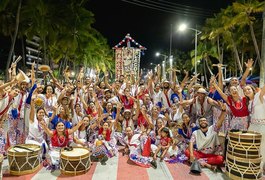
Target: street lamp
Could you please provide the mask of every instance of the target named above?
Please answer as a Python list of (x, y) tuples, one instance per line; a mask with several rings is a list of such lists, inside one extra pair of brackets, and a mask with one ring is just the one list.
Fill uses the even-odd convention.
[(162, 75), (163, 79), (166, 79), (166, 70), (165, 72), (166, 61), (168, 57), (167, 55), (163, 54), (162, 54), (159, 52), (157, 52), (156, 55), (157, 57), (162, 56), (164, 57), (164, 59), (162, 63)]
[(193, 30), (195, 33), (195, 65), (194, 63), (195, 67), (195, 76), (197, 73), (197, 45), (198, 35), (202, 33), (202, 32), (196, 29), (187, 27), (187, 25), (185, 24), (181, 24), (178, 29), (180, 31), (185, 31), (186, 29)]

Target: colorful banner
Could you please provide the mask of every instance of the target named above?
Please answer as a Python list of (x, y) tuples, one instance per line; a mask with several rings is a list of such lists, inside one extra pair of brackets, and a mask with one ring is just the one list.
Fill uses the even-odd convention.
[(132, 71), (134, 72), (136, 77), (139, 75), (140, 63), (140, 57), (141, 49), (137, 48), (129, 47), (122, 47), (124, 48), (119, 48), (115, 49), (116, 69), (116, 80), (121, 74), (125, 74), (129, 73), (129, 75)]

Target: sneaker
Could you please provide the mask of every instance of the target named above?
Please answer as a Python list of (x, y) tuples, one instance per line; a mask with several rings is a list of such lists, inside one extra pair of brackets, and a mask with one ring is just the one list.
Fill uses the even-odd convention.
[(157, 164), (155, 160), (154, 160), (150, 162), (151, 166), (155, 169), (157, 169)]

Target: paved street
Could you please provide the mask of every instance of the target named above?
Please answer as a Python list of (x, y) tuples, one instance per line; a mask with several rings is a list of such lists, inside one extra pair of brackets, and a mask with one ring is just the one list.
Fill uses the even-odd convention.
[(176, 179), (180, 180), (183, 179), (188, 180), (197, 179), (195, 180), (202, 179), (204, 180), (209, 179), (220, 180), (224, 179), (228, 179), (224, 174), (220, 173), (214, 173), (207, 169), (203, 169), (203, 173), (199, 176), (189, 174), (189, 166), (182, 164), (171, 164), (163, 162), (161, 164), (158, 160), (158, 169), (148, 168), (148, 169), (137, 166), (129, 162), (127, 156), (123, 156), (120, 153), (119, 157), (112, 158), (107, 161), (107, 165), (103, 166), (99, 163), (93, 163), (88, 173), (78, 176), (69, 177), (61, 175), (60, 171), (56, 171), (52, 173), (44, 168), (40, 168), (38, 171), (33, 174), (21, 176), (10, 176), (8, 173), (8, 164), (7, 160), (4, 161), (3, 166), (3, 180), (14, 180), (12, 179), (20, 180), (30, 180), (28, 179), (37, 180), (47, 180), (64, 179), (71, 178), (71, 180), (80, 180), (85, 179), (102, 180), (104, 179), (113, 180), (117, 179), (120, 180), (124, 179), (129, 180), (143, 179), (144, 180), (150, 179), (159, 180), (163, 180)]

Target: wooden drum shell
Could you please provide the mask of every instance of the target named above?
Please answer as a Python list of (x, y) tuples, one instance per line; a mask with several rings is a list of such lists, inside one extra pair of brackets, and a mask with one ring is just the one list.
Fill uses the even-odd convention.
[[(227, 152), (226, 163), (226, 175), (230, 178), (234, 180), (245, 179), (243, 180), (257, 179), (261, 179), (262, 177), (262, 168), (261, 166), (262, 162), (262, 158), (249, 159), (236, 157), (228, 153)], [(229, 170), (230, 168), (230, 172)], [(241, 174), (242, 172), (242, 176)]]
[(90, 168), (91, 164), (90, 158), (90, 154), (89, 149), (81, 147), (74, 147), (74, 149), (77, 148), (87, 149), (87, 153), (83, 155), (79, 156), (67, 156), (62, 153), (63, 149), (61, 151), (61, 157), (60, 170), (62, 174), (70, 176), (79, 175), (87, 173)]
[(230, 132), (228, 134), (229, 140), (227, 148), (227, 152), (231, 154), (232, 155), (242, 158), (259, 158), (260, 156), (260, 149), (261, 139), (262, 135), (258, 133), (251, 131), (247, 131), (247, 133), (246, 134), (242, 133), (242, 134)]
[(245, 132), (229, 132), (228, 134), (229, 140), (227, 148), (226, 161), (226, 173), (228, 177), (234, 180), (245, 179), (243, 180), (257, 179), (261, 179), (262, 177), (262, 159), (260, 153), (260, 147), (262, 135), (258, 133), (252, 131), (249, 131)]
[(23, 144), (19, 146), (30, 147), (34, 147), (38, 149), (32, 152), (13, 152), (10, 150), (14, 148), (12, 147), (8, 148), (7, 152), (9, 165), (10, 174), (13, 175), (22, 175), (29, 174), (33, 173), (40, 168), (40, 163), (41, 161), (40, 156), (41, 150), (40, 146), (39, 146), (32, 144)]

